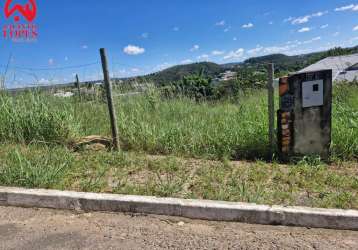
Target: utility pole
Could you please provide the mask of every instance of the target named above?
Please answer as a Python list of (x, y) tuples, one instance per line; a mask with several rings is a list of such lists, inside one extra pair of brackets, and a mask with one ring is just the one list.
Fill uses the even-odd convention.
[(110, 79), (108, 67), (108, 63), (105, 49), (101, 47), (100, 52), (101, 58), (103, 71), (104, 79), (104, 83), (107, 97), (107, 101), (110, 119), (112, 132), (113, 144), (115, 150), (117, 151), (120, 149), (117, 122), (116, 114), (113, 99), (112, 91), (112, 87)]

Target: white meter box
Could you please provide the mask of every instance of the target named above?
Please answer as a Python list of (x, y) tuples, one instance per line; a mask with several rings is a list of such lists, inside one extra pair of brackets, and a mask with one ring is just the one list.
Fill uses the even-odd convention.
[(304, 108), (322, 106), (324, 105), (324, 97), (323, 80), (315, 80), (317, 81), (312, 81), (302, 82), (302, 107)]

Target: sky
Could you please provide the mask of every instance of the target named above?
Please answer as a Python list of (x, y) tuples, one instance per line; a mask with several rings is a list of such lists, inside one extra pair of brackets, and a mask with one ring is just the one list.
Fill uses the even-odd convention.
[[(124, 0), (37, 0), (37, 16), (32, 22), (38, 26), (38, 36), (36, 41), (13, 41), (0, 36), (0, 75), (5, 77), (6, 87), (67, 82), (72, 81), (77, 73), (82, 81), (102, 78), (100, 61), (99, 48), (106, 48), (112, 77), (124, 77), (147, 74), (175, 65), (203, 61), (209, 61), (220, 63), (239, 62), (251, 57), (275, 53), (282, 53), (292, 55), (324, 50), (337, 46), (347, 47), (358, 45), (358, 1), (342, 0), (264, 0)], [(7, 20), (4, 13), (5, 0), (0, 0), (0, 26), (14, 22), (11, 18)], [(13, 4), (18, 3), (23, 4), (31, 0), (12, 0)], [(28, 23), (22, 16), (19, 23)]]

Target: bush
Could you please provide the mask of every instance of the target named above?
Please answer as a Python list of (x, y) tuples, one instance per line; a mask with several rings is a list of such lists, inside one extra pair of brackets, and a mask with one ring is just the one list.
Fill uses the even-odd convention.
[(209, 78), (204, 77), (202, 73), (195, 75), (186, 76), (180, 81), (174, 84), (176, 93), (187, 97), (195, 99), (197, 101), (206, 99), (212, 97), (214, 92), (213, 91), (213, 87), (211, 83), (211, 79)]

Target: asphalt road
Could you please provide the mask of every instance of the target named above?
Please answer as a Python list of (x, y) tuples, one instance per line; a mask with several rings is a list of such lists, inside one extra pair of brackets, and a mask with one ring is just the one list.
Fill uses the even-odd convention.
[(63, 211), (43, 209), (30, 209), (7, 207), (0, 207), (0, 249), (125, 249), (326, 249), (358, 249), (358, 232), (300, 228), (295, 228), (276, 226), (249, 225), (240, 223), (212, 222), (192, 220), (180, 218), (162, 216), (101, 213), (76, 213), (68, 211)]

